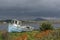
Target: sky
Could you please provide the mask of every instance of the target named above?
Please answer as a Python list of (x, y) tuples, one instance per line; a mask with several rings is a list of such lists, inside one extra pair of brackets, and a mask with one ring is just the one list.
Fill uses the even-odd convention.
[(30, 16), (38, 16), (51, 17), (60, 17), (60, 0), (0, 0), (0, 17), (19, 17), (23, 16), (21, 17), (25, 16), (29, 17)]

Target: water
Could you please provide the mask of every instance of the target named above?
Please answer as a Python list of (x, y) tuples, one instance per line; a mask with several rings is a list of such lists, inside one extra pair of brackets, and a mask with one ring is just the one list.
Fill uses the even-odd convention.
[(60, 24), (53, 24), (53, 27), (56, 28), (60, 28)]
[[(35, 29), (39, 29), (40, 25), (39, 27), (39, 24), (33, 23), (27, 23), (22, 25), (29, 25), (35, 28)], [(8, 24), (0, 24), (0, 30), (4, 31), (3, 30), (5, 31), (6, 30), (8, 29)], [(56, 28), (60, 28), (60, 24), (53, 24), (53, 27)]]
[(3, 31), (7, 31), (8, 27), (8, 24), (0, 24), (0, 30)]

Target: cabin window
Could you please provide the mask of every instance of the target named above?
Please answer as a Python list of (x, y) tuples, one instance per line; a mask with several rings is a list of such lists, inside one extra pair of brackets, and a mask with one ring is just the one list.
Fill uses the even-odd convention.
[(11, 22), (14, 23), (14, 21)]
[(17, 24), (17, 21), (15, 21), (15, 24)]
[(18, 24), (20, 25), (21, 24), (20, 20)]
[(19, 23), (20, 25), (20, 22)]

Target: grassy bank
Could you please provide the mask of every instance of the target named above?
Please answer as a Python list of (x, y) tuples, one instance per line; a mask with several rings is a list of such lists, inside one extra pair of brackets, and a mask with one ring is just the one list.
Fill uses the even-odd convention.
[(58, 30), (52, 30), (54, 31), (49, 30), (41, 32), (37, 31), (28, 32), (16, 33), (9, 33), (9, 40), (60, 40), (60, 29)]
[(0, 30), (0, 40), (2, 40), (2, 32)]
[[(3, 32), (4, 33), (0, 32), (0, 40), (5, 40), (3, 39), (3, 36), (5, 34), (5, 36), (4, 37), (7, 38), (7, 40), (60, 40), (60, 29), (56, 29), (56, 30), (46, 30), (46, 31), (42, 31), (40, 32), (40, 31), (32, 31), (33, 32), (7, 33), (8, 34), (8, 37), (6, 36), (6, 33)], [(2, 34), (3, 34), (3, 35)]]

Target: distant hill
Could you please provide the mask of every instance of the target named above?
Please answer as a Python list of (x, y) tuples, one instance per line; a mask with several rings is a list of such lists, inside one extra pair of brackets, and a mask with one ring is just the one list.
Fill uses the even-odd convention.
[(33, 20), (38, 21), (44, 21), (48, 19), (40, 18), (36, 18)]

